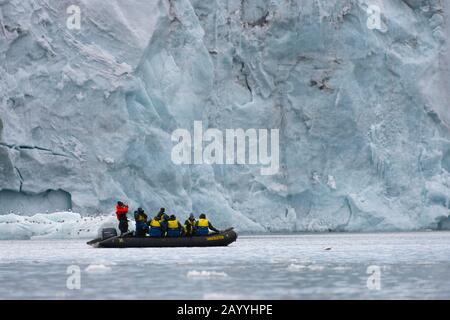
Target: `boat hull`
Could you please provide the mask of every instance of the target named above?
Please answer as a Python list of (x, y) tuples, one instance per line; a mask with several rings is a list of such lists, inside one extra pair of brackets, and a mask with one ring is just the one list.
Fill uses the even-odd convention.
[(174, 238), (168, 237), (161, 238), (147, 237), (115, 237), (103, 240), (99, 239), (88, 242), (89, 245), (99, 248), (135, 248), (158, 247), (206, 247), (227, 246), (237, 240), (237, 233), (231, 229), (218, 233), (216, 233), (205, 236), (179, 237)]

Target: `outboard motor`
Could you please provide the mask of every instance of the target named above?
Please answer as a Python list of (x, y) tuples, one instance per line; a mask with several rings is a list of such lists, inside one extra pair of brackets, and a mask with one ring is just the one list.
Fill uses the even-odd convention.
[(115, 228), (105, 228), (101, 230), (101, 238), (104, 240), (109, 238), (118, 236), (117, 231)]

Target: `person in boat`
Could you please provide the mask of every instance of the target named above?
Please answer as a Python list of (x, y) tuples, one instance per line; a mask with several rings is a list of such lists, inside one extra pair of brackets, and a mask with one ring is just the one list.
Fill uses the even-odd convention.
[(156, 216), (149, 222), (149, 236), (152, 237), (162, 237), (163, 235), (163, 231), (160, 217)]
[(128, 232), (128, 220), (127, 216), (128, 210), (128, 205), (124, 204), (121, 200), (117, 202), (116, 211), (116, 216), (119, 222), (119, 229), (122, 235), (127, 232)]
[(168, 223), (169, 217), (166, 213), (165, 210), (165, 208), (160, 208), (159, 213), (158, 211), (157, 217), (159, 217), (162, 231), (162, 235), (164, 236), (166, 235)]
[(182, 235), (183, 227), (179, 221), (177, 219), (175, 215), (171, 215), (169, 218), (169, 220), (167, 222), (167, 237), (179, 237)]
[(145, 237), (146, 233), (148, 233), (149, 229), (147, 222), (148, 217), (144, 210), (142, 208), (138, 208), (136, 212), (135, 210), (134, 216), (136, 224), (136, 229), (135, 236), (138, 237)]
[(166, 216), (168, 215), (165, 213), (165, 208), (160, 208), (160, 209), (156, 216), (160, 218), (161, 220)]
[(195, 217), (193, 213), (191, 213), (188, 219), (185, 221), (184, 226), (184, 230), (185, 236), (192, 236), (194, 233), (195, 224), (196, 222)]
[(200, 214), (199, 219), (200, 220), (196, 221), (194, 231), (195, 235), (208, 235), (210, 230), (217, 232), (220, 232), (220, 230), (216, 229), (207, 219), (205, 214)]

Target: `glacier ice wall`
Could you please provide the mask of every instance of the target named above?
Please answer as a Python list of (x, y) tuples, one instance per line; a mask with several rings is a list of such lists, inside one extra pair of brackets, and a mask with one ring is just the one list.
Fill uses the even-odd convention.
[[(437, 227), (437, 221), (449, 213), (450, 200), (449, 25), (449, 3), (437, 0), (261, 0), (257, 1), (145, 0), (0, 0), (0, 208), (34, 203), (16, 199), (36, 197), (50, 191), (70, 195), (70, 204), (59, 198), (54, 201), (82, 213), (109, 212), (117, 199), (128, 201), (132, 207), (141, 206), (152, 212), (162, 205), (181, 215), (204, 210), (218, 226), (238, 225), (241, 230), (264, 231), (309, 231), (410, 230)], [(171, 160), (171, 133), (178, 128), (192, 128), (194, 120), (200, 120), (209, 128), (280, 128), (281, 167), (278, 175), (262, 176), (258, 167), (246, 165), (174, 165)], [(69, 30), (66, 25), (69, 5), (78, 5), (81, 10), (81, 30)], [(368, 28), (368, 6), (376, 4), (382, 15), (380, 28)]]

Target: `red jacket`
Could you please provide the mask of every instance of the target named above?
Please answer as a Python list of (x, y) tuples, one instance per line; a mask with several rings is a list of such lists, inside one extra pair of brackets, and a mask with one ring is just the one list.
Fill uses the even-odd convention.
[(117, 205), (116, 208), (116, 215), (118, 220), (119, 220), (125, 216), (128, 212), (128, 206), (126, 206), (122, 207)]

